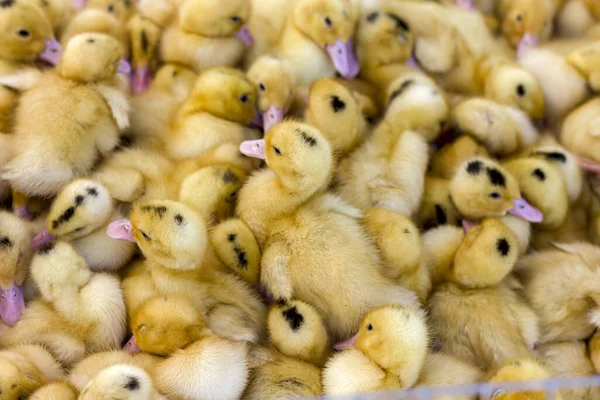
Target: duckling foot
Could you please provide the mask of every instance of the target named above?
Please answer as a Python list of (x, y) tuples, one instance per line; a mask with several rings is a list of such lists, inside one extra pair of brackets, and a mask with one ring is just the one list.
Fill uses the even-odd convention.
[(144, 67), (138, 67), (134, 68), (133, 78), (132, 85), (132, 90), (134, 95), (138, 95), (143, 93), (150, 87), (152, 79), (150, 68), (148, 66)]
[(32, 247), (35, 251), (41, 248), (46, 244), (56, 239), (57, 238), (49, 234), (49, 232), (45, 230), (45, 231), (41, 232), (34, 237), (31, 242)]
[(262, 118), (264, 126), (264, 134), (274, 125), (279, 122), (283, 120), (284, 116), (284, 112), (283, 108), (278, 108), (272, 105), (266, 112), (262, 114)]
[(29, 221), (33, 220), (34, 216), (34, 214), (28, 209), (27, 205), (22, 205), (24, 206), (14, 208), (14, 214), (20, 218)]
[(10, 326), (15, 326), (20, 319), (23, 313), (25, 307), (24, 294), (22, 287), (13, 282), (10, 288), (7, 290), (0, 288), (0, 316), (3, 321)]
[(254, 39), (247, 25), (244, 25), (236, 34), (235, 36), (247, 45), (250, 46), (254, 43)]
[(141, 350), (138, 346), (137, 346), (135, 338), (135, 336), (132, 336), (125, 345), (122, 350), (130, 354), (136, 354), (142, 351)]
[(353, 42), (350, 40), (345, 43), (338, 39), (335, 44), (326, 46), (326, 49), (333, 63), (336, 70), (340, 73), (342, 77), (349, 79), (356, 77), (360, 68), (354, 49)]
[(517, 47), (517, 58), (521, 58), (528, 50), (535, 46), (539, 43), (539, 36), (534, 36), (528, 33), (526, 33), (523, 37), (519, 43)]

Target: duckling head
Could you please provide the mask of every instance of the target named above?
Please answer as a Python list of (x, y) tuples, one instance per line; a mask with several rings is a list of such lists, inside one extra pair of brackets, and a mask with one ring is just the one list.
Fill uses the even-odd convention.
[(462, 135), (451, 143), (443, 147), (432, 156), (430, 167), (431, 173), (437, 176), (448, 178), (453, 177), (457, 169), (468, 159), (476, 157), (484, 157), (488, 158), (489, 154), (486, 148), (470, 136), (466, 135)]
[(389, 65), (404, 64), (411, 58), (414, 44), (414, 36), (407, 22), (395, 14), (377, 11), (374, 11), (364, 16), (359, 22), (357, 33), (357, 54), (362, 68), (375, 68)]
[(179, 6), (179, 25), (184, 31), (198, 35), (208, 37), (230, 37), (235, 35), (247, 45), (252, 45), (254, 40), (246, 24), (250, 16), (250, 3), (246, 0), (186, 0)]
[(507, 11), (501, 25), (504, 36), (512, 46), (517, 48), (520, 55), (529, 48), (536, 45), (541, 41), (547, 39), (550, 35), (552, 31), (552, 13), (548, 6), (544, 3), (536, 0), (519, 0), (511, 3), (511, 7)]
[(552, 138), (552, 143), (542, 143), (530, 151), (530, 156), (543, 159), (556, 168), (561, 175), (566, 186), (567, 191), (570, 203), (573, 204), (580, 196), (583, 190), (583, 182), (584, 178), (583, 173), (576, 157), (561, 146)]
[(134, 204), (130, 217), (130, 221), (126, 220), (111, 223), (107, 230), (108, 235), (118, 240), (135, 241), (145, 257), (168, 268), (179, 270), (194, 270), (202, 263), (207, 243), (207, 234), (206, 225), (198, 213), (181, 203), (166, 200), (142, 202)]
[(83, 400), (102, 400), (106, 399), (123, 400), (148, 400), (153, 398), (154, 389), (152, 381), (149, 375), (142, 369), (132, 365), (119, 364), (102, 370), (85, 388), (78, 399)]
[(111, 79), (119, 71), (123, 71), (125, 67), (122, 60), (123, 54), (123, 49), (117, 40), (107, 35), (99, 33), (86, 33), (77, 35), (70, 39), (65, 47), (58, 69), (60, 75), (64, 78), (83, 82), (90, 83)]
[(27, 268), (31, 259), (32, 251), (27, 227), (21, 219), (6, 211), (0, 212), (0, 318), (6, 323), (12, 327), (16, 324), (22, 315), (25, 306), (23, 288), (23, 284), (27, 275)]
[(352, 93), (343, 83), (334, 79), (320, 79), (311, 86), (308, 105), (306, 112), (306, 121), (318, 128), (330, 143), (335, 153), (342, 155), (349, 153), (358, 143), (366, 123), (363, 118), (359, 106)]
[(54, 38), (53, 30), (50, 21), (40, 8), (29, 2), (13, 0), (1, 0), (0, 5), (0, 57), (6, 59), (17, 61), (32, 61), (39, 57), (55, 65), (58, 61), (59, 56), (58, 52), (51, 58), (52, 49), (57, 49), (58, 43)]
[(542, 120), (545, 116), (545, 100), (543, 91), (537, 79), (529, 72), (522, 68), (516, 66), (504, 65), (492, 70), (485, 83), (485, 97), (493, 100), (499, 103), (517, 107), (524, 111), (534, 120)]
[(131, 329), (134, 335), (136, 345), (144, 352), (161, 356), (167, 356), (195, 341), (208, 332), (201, 313), (197, 309), (185, 296), (156, 296), (147, 301), (136, 310), (131, 319)]
[(287, 356), (299, 359), (319, 365), (323, 363), (328, 353), (328, 340), (327, 331), (322, 319), (316, 309), (307, 303), (297, 300), (290, 301), (274, 304), (268, 312), (267, 326), (271, 341), (277, 350)]
[(191, 68), (178, 64), (172, 63), (168, 63), (161, 66), (154, 77), (152, 84), (153, 89), (168, 91), (175, 93), (179, 99), (184, 100), (188, 97), (197, 79), (197, 75)]
[(505, 163), (504, 166), (516, 179), (518, 183), (524, 199), (530, 204), (540, 210), (543, 216), (543, 221), (538, 221), (538, 226), (545, 229), (556, 229), (562, 225), (567, 217), (569, 209), (569, 202), (567, 190), (563, 179), (559, 172), (546, 161), (538, 158), (520, 158)]
[(3, 400), (16, 400), (28, 398), (30, 394), (46, 383), (40, 371), (31, 363), (19, 355), (7, 351), (0, 354), (0, 391)]
[(263, 140), (243, 142), (240, 147), (242, 153), (249, 156), (265, 159), (267, 164), (278, 177), (286, 188), (294, 193), (315, 191), (320, 189), (330, 182), (333, 166), (333, 159), (331, 147), (329, 143), (317, 128), (303, 123), (288, 120), (274, 126), (265, 136)]
[(110, 217), (113, 210), (112, 198), (107, 188), (95, 181), (80, 178), (64, 187), (53, 202), (47, 217), (47, 230), (37, 234), (31, 242), (35, 250), (40, 248), (50, 241), (57, 238), (67, 241), (71, 241), (88, 235), (104, 225)]
[(102, 10), (116, 17), (119, 21), (124, 22), (127, 20), (131, 13), (132, 9), (132, 2), (129, 0), (87, 0), (85, 8), (88, 9), (95, 9)]
[(454, 264), (449, 272), (451, 280), (467, 288), (484, 288), (500, 283), (512, 270), (519, 254), (517, 239), (512, 230), (499, 219), (491, 218), (484, 220), (481, 224), (471, 229), (467, 234), (455, 255)]
[[(517, 359), (508, 361), (495, 372), (489, 382), (492, 383), (515, 382), (522, 381), (543, 380), (551, 378), (551, 374), (540, 363), (533, 359)], [(546, 393), (542, 391), (516, 392), (512, 392), (502, 389), (498, 389), (492, 394), (491, 399), (496, 400), (542, 400), (546, 399)], [(557, 392), (557, 399), (561, 399)]]
[(294, 81), (294, 77), (288, 61), (272, 56), (268, 55), (260, 57), (256, 62), (254, 62), (248, 71), (248, 79), (254, 84), (258, 91), (258, 109), (262, 116), (263, 127), (265, 132), (269, 130), (271, 126), (283, 120), (285, 114), (289, 109), (293, 99)]
[(353, 78), (359, 73), (359, 64), (356, 56), (352, 39), (355, 29), (356, 21), (351, 2), (344, 0), (302, 0), (296, 3), (293, 13), (293, 23), (297, 29), (311, 39), (320, 47), (326, 49), (335, 68), (340, 75), (345, 78)]
[(505, 169), (495, 162), (485, 158), (475, 157), (464, 162), (457, 170), (450, 184), (450, 194), (455, 205), (461, 214), (469, 219), (480, 219), (488, 217), (500, 217), (509, 213), (520, 217), (531, 222), (540, 222), (543, 218), (540, 212), (525, 201), (521, 196), (517, 180)]
[(335, 346), (337, 350), (354, 346), (372, 361), (385, 371), (397, 376), (402, 387), (412, 387), (417, 381), (428, 351), (429, 335), (425, 320), (425, 313), (420, 309), (414, 306), (388, 305), (374, 309), (367, 314), (362, 321), (357, 335), (344, 343)]
[(159, 40), (162, 32), (161, 27), (156, 24), (151, 20), (139, 14), (132, 17), (128, 22), (127, 26), (131, 42), (131, 48), (133, 73), (132, 88), (133, 93), (137, 95), (142, 93), (150, 87), (152, 81), (151, 70), (151, 64), (154, 58)]
[(199, 76), (189, 97), (183, 107), (184, 112), (191, 113), (204, 111), (222, 119), (238, 123), (246, 126), (256, 117), (256, 102), (257, 96), (256, 89), (243, 72), (230, 68), (218, 67), (206, 71)]

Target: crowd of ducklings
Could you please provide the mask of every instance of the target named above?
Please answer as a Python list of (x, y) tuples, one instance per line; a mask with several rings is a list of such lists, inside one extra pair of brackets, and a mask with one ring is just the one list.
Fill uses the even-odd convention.
[[(600, 2), (589, 0), (0, 0), (0, 400), (165, 400), (256, 399), (321, 396), (486, 382), (495, 383), (593, 375), (600, 371), (600, 96)], [(555, 399), (600, 399), (600, 388), (585, 387), (556, 390)], [(510, 393), (501, 389), (492, 394), (493, 399), (543, 400), (543, 392)], [(478, 396), (445, 396), (447, 400), (470, 400)]]

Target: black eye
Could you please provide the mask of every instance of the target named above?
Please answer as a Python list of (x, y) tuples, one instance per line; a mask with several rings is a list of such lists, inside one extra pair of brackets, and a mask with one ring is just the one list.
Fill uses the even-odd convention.
[(497, 192), (492, 192), (494, 193), (489, 194), (489, 197), (493, 199), (498, 199), (502, 196)]
[(274, 146), (272, 147), (276, 154), (280, 156), (282, 155), (281, 151), (276, 147)]
[(230, 17), (231, 21), (235, 23), (237, 23), (241, 22), (241, 18), (238, 16), (234, 16)]
[(114, 11), (114, 7), (113, 5), (109, 5), (107, 9), (109, 11), (107, 12), (113, 13)]
[(526, 90), (524, 86), (525, 85), (519, 84), (517, 87), (517, 92), (518, 96), (522, 97), (526, 94)]
[(260, 91), (263, 91), (263, 93), (266, 89), (263, 83), (259, 83), (259, 87)]
[(147, 241), (151, 241), (151, 239), (146, 233), (142, 231), (143, 232), (141, 232), (143, 236)]
[(25, 38), (30, 37), (31, 35), (30, 31), (29, 31), (25, 29), (19, 29), (17, 32), (17, 33), (20, 37)]
[(367, 330), (369, 331), (372, 331), (374, 328), (372, 324), (370, 324), (367, 326)]
[(522, 20), (522, 16), (521, 14), (517, 14), (516, 16), (516, 20), (519, 22), (523, 21)]
[(325, 24), (330, 28), (332, 28), (333, 24), (330, 18), (326, 16), (324, 19)]
[(229, 197), (231, 198), (235, 198), (237, 195), (237, 191), (236, 191), (232, 193), (231, 193)]
[(84, 227), (82, 227), (75, 229), (74, 232), (80, 232), (84, 230)]
[(242, 94), (244, 95), (239, 96), (239, 100), (243, 103), (248, 103), (249, 99), (249, 98), (247, 94)]

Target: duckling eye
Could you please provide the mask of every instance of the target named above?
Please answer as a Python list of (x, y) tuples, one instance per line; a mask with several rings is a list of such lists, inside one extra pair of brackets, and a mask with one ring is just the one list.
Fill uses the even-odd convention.
[(523, 97), (526, 93), (526, 89), (525, 89), (524, 85), (520, 84), (517, 87), (517, 93), (519, 97)]
[(282, 154), (281, 152), (277, 147), (273, 146), (272, 147), (273, 149), (278, 156), (281, 156)]
[(493, 199), (498, 199), (502, 196), (497, 192), (492, 192), (494, 193), (489, 194), (489, 197)]
[(522, 16), (521, 14), (517, 14), (516, 16), (516, 20), (519, 22), (522, 22)]
[(76, 229), (75, 228), (74, 232), (80, 232), (84, 230), (84, 227), (80, 227)]
[(248, 103), (249, 99), (248, 95), (246, 94), (244, 94), (240, 96), (239, 99), (242, 103)]
[(374, 329), (374, 328), (372, 324), (368, 324), (367, 329), (369, 331), (373, 331)]
[(143, 236), (147, 241), (151, 241), (151, 239), (145, 232), (141, 231), (141, 232)]
[(114, 11), (114, 7), (112, 4), (108, 6), (107, 11), (111, 13), (115, 12)]
[(231, 193), (229, 197), (231, 198), (235, 198), (237, 195), (237, 191), (236, 191), (232, 193)]
[(30, 37), (31, 35), (30, 31), (29, 31), (25, 29), (19, 29), (17, 32), (17, 33), (20, 37), (25, 38)]
[(259, 87), (260, 91), (264, 91), (263, 92), (267, 89), (266, 88), (263, 83), (259, 83)]
[(235, 23), (237, 23), (241, 22), (241, 18), (238, 16), (234, 16), (230, 17), (231, 21)]
[(326, 25), (330, 28), (334, 27), (333, 26), (333, 24), (331, 20), (327, 15), (325, 18), (324, 16), (324, 21)]

